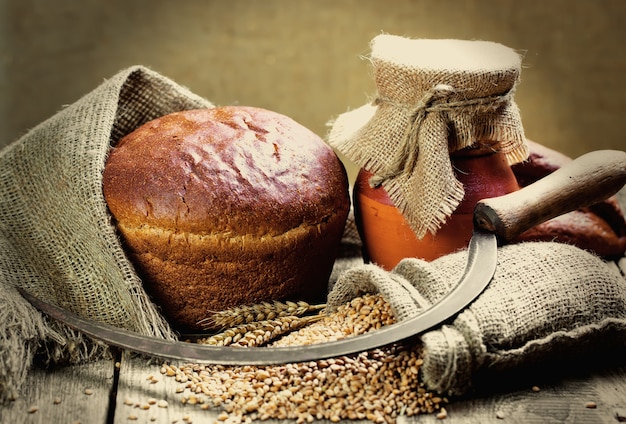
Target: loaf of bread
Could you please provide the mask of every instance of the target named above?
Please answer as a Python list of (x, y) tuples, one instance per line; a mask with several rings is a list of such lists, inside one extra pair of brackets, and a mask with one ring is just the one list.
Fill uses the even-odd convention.
[(173, 327), (188, 330), (200, 329), (198, 323), (211, 312), (242, 304), (276, 300), (320, 301), (326, 298), (328, 281), (347, 218), (350, 204), (346, 171), (334, 151), (312, 132), (288, 117), (260, 108), (231, 106), (174, 113), (148, 122), (123, 138), (110, 152), (103, 175), (104, 196), (121, 236), (122, 242), (148, 292)]
[[(623, 213), (615, 196), (597, 204), (562, 215), (537, 226), (520, 235), (517, 241), (555, 241), (571, 244), (594, 253), (608, 259), (614, 259), (623, 256), (626, 250), (626, 225)], [(571, 158), (559, 152), (533, 141), (528, 141), (530, 155), (527, 161), (513, 166), (512, 168), (520, 186), (526, 186), (546, 176), (572, 160)]]

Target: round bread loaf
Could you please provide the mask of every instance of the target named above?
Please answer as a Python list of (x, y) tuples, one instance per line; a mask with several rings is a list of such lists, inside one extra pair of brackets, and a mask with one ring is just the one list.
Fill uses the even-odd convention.
[(103, 178), (104, 196), (121, 236), (124, 247), (149, 293), (175, 328), (199, 329), (198, 322), (214, 311), (238, 305), (274, 300), (295, 300), (320, 301), (326, 298), (328, 281), (343, 232), (350, 205), (347, 176), (343, 165), (331, 148), (312, 132), (288, 117), (260, 108), (233, 106), (178, 112), (150, 121), (126, 136), (112, 149), (106, 163)]

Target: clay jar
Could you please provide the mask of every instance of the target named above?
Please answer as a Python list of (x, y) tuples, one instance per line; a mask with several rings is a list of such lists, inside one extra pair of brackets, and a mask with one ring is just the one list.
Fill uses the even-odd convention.
[(356, 180), (353, 194), (356, 224), (363, 243), (363, 256), (365, 261), (377, 264), (387, 270), (391, 270), (402, 258), (415, 257), (430, 261), (468, 246), (473, 229), (473, 208), (480, 199), (499, 196), (520, 189), (515, 176), (504, 155), (489, 148), (468, 148), (450, 154), (456, 178), (463, 184), (465, 192), (464, 198), (455, 211), (435, 234), (428, 233), (421, 239), (417, 238), (403, 216), (393, 203), (382, 186), (373, 188), (368, 184), (372, 174), (361, 168)]

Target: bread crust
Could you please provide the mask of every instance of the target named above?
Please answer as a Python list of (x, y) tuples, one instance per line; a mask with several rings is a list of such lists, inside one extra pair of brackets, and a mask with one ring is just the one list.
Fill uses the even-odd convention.
[(148, 291), (175, 328), (198, 329), (197, 323), (210, 312), (245, 303), (284, 299), (319, 300), (325, 298), (328, 280), (349, 210), (348, 181), (344, 167), (333, 151), (318, 136), (286, 116), (259, 108), (231, 106), (174, 113), (149, 122), (125, 137), (111, 150), (103, 176), (104, 195), (128, 253)]

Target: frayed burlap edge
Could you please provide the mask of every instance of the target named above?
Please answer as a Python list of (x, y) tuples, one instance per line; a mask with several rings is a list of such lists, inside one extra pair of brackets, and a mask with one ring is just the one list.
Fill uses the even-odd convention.
[[(461, 59), (453, 66), (432, 69), (402, 62), (402, 56), (413, 54), (414, 42), (422, 46), (432, 41), (439, 46), (461, 44), (459, 49), (476, 44), (463, 40), (416, 40), (382, 34), (373, 39), (371, 61), (378, 91), (377, 97), (372, 103), (342, 114), (329, 123), (328, 142), (357, 165), (374, 174), (370, 181), (371, 186), (382, 185), (395, 205), (404, 216), (417, 237), (421, 239), (428, 233), (434, 234), (457, 208), (464, 196), (464, 188), (454, 175), (449, 153), (481, 143), (490, 144), (493, 149), (501, 151), (510, 164), (521, 162), (528, 157), (521, 117), (513, 96), (521, 68), (521, 58), (510, 49), (496, 43), (475, 42), (489, 50), (498, 45), (497, 52), (504, 53), (499, 70), (474, 68)], [(449, 54), (454, 54), (454, 48), (450, 48)]]
[[(0, 152), (0, 190), (0, 352), (0, 402), (17, 396), (36, 355), (46, 363), (73, 363), (109, 357), (111, 352), (107, 347), (44, 317), (18, 294), (16, 285), (26, 289), (45, 300), (64, 306), (87, 318), (104, 321), (142, 334), (172, 340), (176, 336), (145, 292), (131, 264), (126, 257), (109, 216), (101, 190), (101, 177), (109, 148), (125, 134), (149, 120), (175, 111), (213, 106), (210, 102), (192, 93), (187, 89), (143, 66), (134, 66), (120, 72), (93, 91), (40, 124)], [(59, 191), (84, 177), (94, 182), (81, 194), (92, 214), (73, 224), (91, 227), (93, 234), (86, 236), (100, 238), (108, 258), (102, 263), (73, 263), (71, 256), (56, 264), (53, 258), (46, 262), (55, 251), (72, 250), (77, 241), (71, 229), (65, 229), (67, 240), (44, 239), (49, 235), (28, 234), (29, 211), (43, 210), (38, 219), (45, 216), (46, 200), (54, 197), (54, 188), (41, 189), (32, 181), (37, 178), (57, 181)], [(91, 266), (116, 269), (120, 293), (111, 295), (109, 302), (127, 302), (120, 316), (100, 316), (86, 291), (84, 306), (69, 305), (65, 297), (69, 293), (80, 296), (80, 290), (72, 292), (72, 279), (81, 280), (75, 271), (87, 269)], [(93, 121), (84, 123), (81, 131), (65, 134), (70, 139), (86, 139), (86, 145), (75, 149), (85, 156), (67, 158), (61, 153), (62, 158), (74, 162), (71, 170), (51, 160), (35, 172), (24, 172), (20, 166), (37, 156), (45, 156), (47, 152), (58, 153), (54, 149), (55, 137), (47, 136), (57, 128), (62, 133), (66, 122), (78, 119), (87, 109), (94, 117)], [(68, 267), (75, 269), (66, 270), (70, 281), (47, 281), (46, 277)], [(106, 280), (95, 277), (92, 286), (99, 286), (102, 293), (113, 291)], [(24, 262), (24, 257), (36, 255), (37, 267)], [(89, 134), (101, 134), (104, 129), (110, 135), (93, 141)], [(56, 223), (52, 221), (40, 226), (54, 227)], [(23, 193), (25, 189), (32, 190), (32, 195)]]

